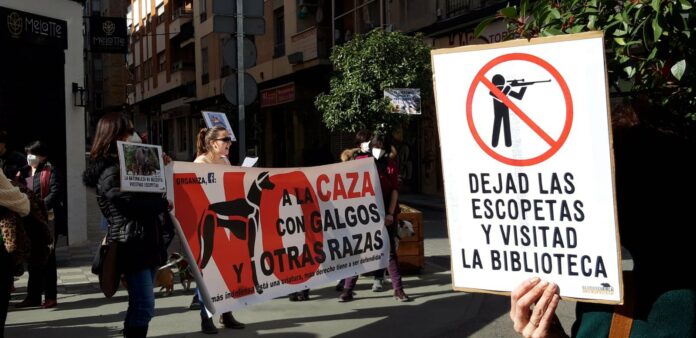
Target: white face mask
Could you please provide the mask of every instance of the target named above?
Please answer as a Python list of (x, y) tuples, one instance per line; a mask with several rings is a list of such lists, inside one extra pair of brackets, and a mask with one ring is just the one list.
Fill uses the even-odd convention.
[(27, 161), (28, 165), (33, 166), (37, 165), (40, 163), (40, 159), (35, 155), (31, 154), (28, 154), (27, 157)]
[(369, 140), (368, 142), (364, 142), (360, 144), (360, 151), (364, 152), (365, 153), (369, 152), (370, 146), (369, 148), (370, 142)]
[(142, 143), (142, 139), (140, 137), (137, 132), (133, 132), (126, 140), (127, 142), (136, 143)]
[(386, 152), (382, 149), (377, 148), (373, 148), (372, 150), (372, 154), (375, 159), (379, 160), (385, 153)]

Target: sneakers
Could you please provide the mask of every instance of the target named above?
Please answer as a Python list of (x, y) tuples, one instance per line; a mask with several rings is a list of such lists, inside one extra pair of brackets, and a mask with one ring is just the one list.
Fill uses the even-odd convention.
[(223, 313), (219, 320), (221, 324), (223, 324), (225, 328), (234, 329), (243, 329), (245, 328), (245, 324), (238, 321), (234, 318), (231, 312), (226, 312), (224, 313)]
[(297, 292), (291, 293), (289, 296), (289, 300), (292, 301), (304, 301), (309, 300), (309, 289), (308, 289)]
[(412, 300), (407, 296), (403, 290), (404, 289), (398, 289), (400, 290), (395, 290), (394, 294), (394, 298), (399, 301), (402, 302), (408, 302)]
[(344, 280), (342, 279), (340, 280), (339, 280), (335, 288), (336, 291), (339, 292), (343, 291), (344, 285)]
[(373, 282), (372, 289), (373, 292), (380, 292), (384, 290), (383, 287), (383, 279), (379, 278), (375, 278)]
[(353, 300), (354, 298), (355, 293), (350, 289), (343, 289), (343, 290), (339, 298), (339, 302), (349, 302)]
[(214, 324), (212, 318), (205, 316), (201, 316), (201, 332), (207, 334), (217, 334), (218, 330)]
[(39, 298), (39, 300), (34, 300), (27, 298), (24, 299), (24, 300), (19, 303), (15, 304), (15, 308), (22, 308), (33, 307), (37, 307), (41, 306), (41, 302)]

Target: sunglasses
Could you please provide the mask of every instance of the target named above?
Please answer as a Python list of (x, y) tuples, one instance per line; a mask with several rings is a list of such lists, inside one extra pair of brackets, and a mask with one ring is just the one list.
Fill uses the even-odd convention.
[(229, 137), (225, 137), (216, 139), (216, 140), (221, 141), (228, 143), (231, 143), (232, 142), (232, 138), (228, 136)]

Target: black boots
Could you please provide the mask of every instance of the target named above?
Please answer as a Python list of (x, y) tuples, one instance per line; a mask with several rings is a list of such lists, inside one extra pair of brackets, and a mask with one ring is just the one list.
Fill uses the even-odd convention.
[(144, 327), (132, 327), (124, 328), (123, 333), (125, 338), (145, 338), (147, 335), (148, 327), (146, 326)]
[(202, 332), (206, 334), (217, 334), (218, 330), (213, 322), (212, 318), (205, 315), (201, 314), (201, 332)]
[(220, 323), (224, 325), (226, 328), (235, 329), (243, 329), (245, 328), (245, 324), (238, 321), (233, 317), (232, 312), (226, 312), (221, 315), (220, 319)]

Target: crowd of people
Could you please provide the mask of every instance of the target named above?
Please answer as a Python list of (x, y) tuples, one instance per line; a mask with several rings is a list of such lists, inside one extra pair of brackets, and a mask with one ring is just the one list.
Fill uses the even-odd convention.
[[(613, 121), (614, 128), (617, 199), (622, 245), (631, 252), (635, 266), (632, 272), (625, 272), (626, 298), (623, 306), (581, 303), (576, 306), (576, 320), (570, 333), (573, 337), (620, 336), (664, 336), (687, 337), (696, 335), (696, 278), (682, 272), (683, 259), (690, 257), (689, 236), (672, 236), (693, 223), (692, 201), (677, 192), (695, 190), (694, 166), (678, 160), (694, 150), (693, 143), (640, 123), (636, 117), (621, 116)], [(21, 274), (27, 265), (29, 277), (26, 298), (14, 306), (51, 308), (57, 306), (55, 239), (66, 232), (67, 224), (61, 173), (48, 161), (50, 151), (45, 144), (38, 140), (27, 145), (23, 154), (7, 148), (8, 133), (0, 131), (0, 244), (0, 338), (3, 334), (14, 276)], [(122, 113), (109, 113), (99, 121), (83, 179), (86, 186), (94, 187), (107, 232), (106, 240), (119, 246), (118, 266), (127, 283), (128, 301), (123, 332), (125, 337), (145, 337), (155, 309), (153, 285), (156, 269), (166, 263), (167, 248), (173, 237), (172, 223), (166, 221), (172, 205), (162, 194), (123, 192), (120, 187), (116, 141), (138, 141), (132, 122)], [(374, 272), (373, 291), (382, 292), (385, 270), (389, 273), (395, 300), (408, 302), (411, 298), (404, 292), (394, 245), (395, 225), (399, 211), (399, 185), (397, 155), (389, 136), (362, 130), (356, 134), (355, 146), (341, 153), (341, 162), (371, 157), (376, 163), (385, 209), (385, 223), (391, 243), (388, 268)], [(522, 282), (511, 294), (510, 316), (515, 330), (524, 337), (568, 337), (555, 313), (560, 300), (560, 288), (552, 282), (536, 277)], [(198, 134), (196, 163), (231, 165), (228, 157), (232, 139), (224, 127), (202, 128)], [(200, 298), (202, 294), (197, 291), (190, 308), (200, 309), (201, 333), (218, 334), (218, 329)], [(354, 299), (357, 276), (340, 281), (336, 288), (340, 293), (339, 302), (348, 302)], [(246, 326), (235, 319), (230, 311), (220, 316), (220, 324), (227, 328), (242, 329)], [(289, 295), (291, 301), (309, 300), (309, 289)], [(616, 313), (623, 313), (629, 324), (616, 324)], [(653, 226), (659, 226), (661, 231), (652, 231)]]

